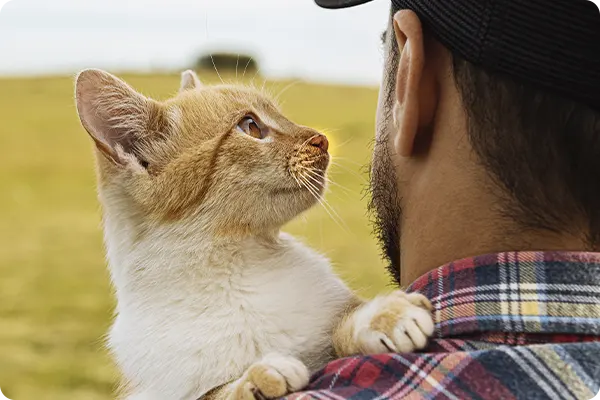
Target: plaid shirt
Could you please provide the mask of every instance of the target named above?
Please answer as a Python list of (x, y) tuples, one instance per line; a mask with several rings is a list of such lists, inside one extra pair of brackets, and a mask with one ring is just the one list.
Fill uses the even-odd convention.
[(423, 293), (434, 305), (435, 334), (424, 353), (390, 354), (346, 358), (332, 362), (313, 377), (307, 391), (288, 396), (289, 400), (386, 399), (583, 399), (592, 399), (600, 390), (600, 253), (514, 252), (482, 256), (457, 261), (441, 267), (420, 278), (408, 290)]

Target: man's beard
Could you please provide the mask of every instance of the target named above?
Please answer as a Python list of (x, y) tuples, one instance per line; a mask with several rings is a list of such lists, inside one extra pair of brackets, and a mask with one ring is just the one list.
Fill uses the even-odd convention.
[(388, 145), (387, 135), (382, 135), (385, 137), (380, 137), (375, 144), (373, 164), (371, 169), (370, 184), (370, 192), (371, 196), (368, 209), (371, 216), (374, 232), (380, 244), (383, 258), (388, 260), (387, 270), (396, 283), (400, 286), (400, 270), (401, 266), (400, 255), (400, 239), (401, 231), (400, 226), (402, 213), (394, 164), (391, 158)]

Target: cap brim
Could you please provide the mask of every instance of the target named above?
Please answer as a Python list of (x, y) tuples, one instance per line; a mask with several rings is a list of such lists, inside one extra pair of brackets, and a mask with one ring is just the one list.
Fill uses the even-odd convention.
[(316, 4), (323, 8), (334, 9), (344, 8), (351, 7), (366, 3), (373, 0), (315, 0)]

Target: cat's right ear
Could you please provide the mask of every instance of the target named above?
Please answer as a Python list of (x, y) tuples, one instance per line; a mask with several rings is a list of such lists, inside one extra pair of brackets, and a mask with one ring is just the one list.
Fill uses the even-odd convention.
[(136, 141), (147, 133), (148, 123), (153, 110), (157, 106), (154, 101), (145, 97), (137, 92), (120, 79), (106, 72), (95, 69), (90, 69), (80, 72), (76, 79), (76, 102), (78, 114), (82, 124), (94, 141), (99, 151), (109, 159), (117, 164), (124, 165), (133, 157)]
[(186, 70), (181, 74), (181, 78), (180, 91), (181, 92), (189, 90), (195, 90), (201, 87), (202, 83), (195, 72), (191, 70)]

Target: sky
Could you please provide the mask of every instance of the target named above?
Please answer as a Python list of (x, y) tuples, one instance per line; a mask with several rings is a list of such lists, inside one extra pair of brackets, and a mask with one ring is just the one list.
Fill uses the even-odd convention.
[(0, 75), (41, 75), (71, 73), (87, 67), (103, 68), (113, 72), (130, 71), (178, 70), (190, 67), (198, 55), (220, 51), (250, 54), (258, 59), (263, 75), (274, 78), (297, 78), (316, 81), (374, 85), (380, 81), (383, 58), (380, 37), (386, 25), (389, 11), (389, 0), (380, 0), (350, 9), (333, 11), (321, 9), (311, 0), (11, 0), (0, 10)]

